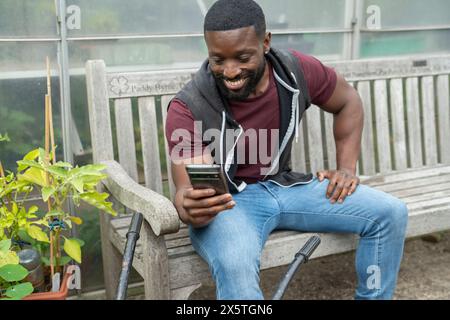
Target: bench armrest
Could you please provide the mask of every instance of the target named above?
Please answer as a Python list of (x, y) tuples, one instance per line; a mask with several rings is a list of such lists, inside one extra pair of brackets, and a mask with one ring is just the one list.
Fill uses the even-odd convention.
[(101, 161), (101, 163), (107, 167), (104, 171), (108, 176), (103, 183), (112, 195), (122, 204), (128, 208), (142, 214), (144, 218), (150, 225), (156, 236), (164, 234), (173, 233), (178, 231), (180, 227), (180, 220), (176, 209), (170, 200), (156, 192), (139, 184), (132, 179), (121, 166), (117, 161)]

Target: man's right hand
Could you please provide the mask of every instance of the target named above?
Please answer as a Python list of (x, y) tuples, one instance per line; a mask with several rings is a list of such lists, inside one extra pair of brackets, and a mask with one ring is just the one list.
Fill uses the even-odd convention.
[(234, 207), (235, 203), (232, 199), (231, 194), (215, 195), (215, 189), (197, 189), (189, 188), (187, 189), (181, 189), (176, 192), (175, 203), (181, 220), (185, 223), (191, 225), (196, 228), (205, 226), (211, 222), (219, 212), (230, 209)]

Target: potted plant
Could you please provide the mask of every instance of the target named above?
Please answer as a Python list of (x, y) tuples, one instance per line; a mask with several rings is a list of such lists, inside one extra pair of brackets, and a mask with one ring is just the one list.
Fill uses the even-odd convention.
[[(19, 294), (12, 297), (10, 293), (14, 291), (9, 284), (8, 279), (14, 282), (14, 287), (19, 285), (21, 295), (30, 289), (29, 284), (18, 282), (25, 281), (27, 276), (19, 263), (25, 264), (15, 258), (21, 255), (23, 249), (30, 248), (34, 251), (47, 275), (49, 284), (59, 275), (64, 274), (60, 291), (52, 292), (34, 293), (28, 296), (20, 296), (26, 299), (64, 299), (67, 295), (67, 282), (70, 275), (65, 267), (72, 261), (82, 263), (81, 249), (84, 244), (82, 240), (70, 236), (70, 231), (74, 225), (79, 225), (83, 223), (81, 218), (73, 215), (66, 209), (69, 199), (77, 207), (83, 202), (95, 207), (111, 215), (116, 215), (111, 203), (107, 201), (109, 194), (99, 192), (96, 187), (107, 176), (101, 172), (106, 168), (102, 165), (92, 164), (79, 167), (56, 159), (52, 118), (49, 65), (47, 60), (48, 77), (47, 75), (48, 92), (45, 98), (45, 148), (37, 148), (27, 153), (17, 164), (16, 172), (4, 172), (0, 161), (0, 240), (2, 244), (2, 253), (9, 257), (6, 270), (16, 270), (15, 277), (5, 278), (0, 279), (0, 298), (18, 298)], [(26, 200), (31, 192), (39, 194), (46, 205), (46, 210), (40, 210), (36, 205), (27, 207)], [(0, 142), (9, 140), (7, 135), (0, 135)]]
[(28, 270), (19, 264), (19, 259), (16, 253), (11, 250), (11, 240), (2, 240), (0, 243), (0, 296), (0, 300), (14, 300), (21, 299), (29, 295), (33, 292), (33, 287), (30, 282), (22, 281), (28, 276)]

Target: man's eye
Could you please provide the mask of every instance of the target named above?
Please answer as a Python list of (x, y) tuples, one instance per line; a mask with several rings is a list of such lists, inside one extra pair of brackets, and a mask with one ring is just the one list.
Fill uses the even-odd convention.
[(212, 62), (215, 64), (219, 65), (223, 63), (223, 60), (221, 59), (212, 59)]
[(249, 61), (250, 59), (250, 57), (248, 56), (243, 56), (239, 58), (240, 62), (245, 63)]

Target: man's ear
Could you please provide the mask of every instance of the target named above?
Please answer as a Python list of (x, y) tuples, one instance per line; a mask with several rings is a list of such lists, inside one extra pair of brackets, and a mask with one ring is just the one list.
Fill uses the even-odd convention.
[(267, 54), (269, 52), (271, 44), (271, 33), (269, 32), (268, 31), (265, 35), (263, 43), (263, 48), (265, 53)]

